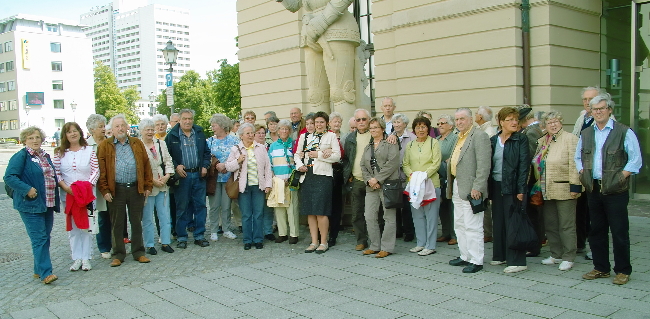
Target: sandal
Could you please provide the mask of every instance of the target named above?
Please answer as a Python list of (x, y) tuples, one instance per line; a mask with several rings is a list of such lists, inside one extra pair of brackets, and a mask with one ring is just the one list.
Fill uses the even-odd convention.
[[(328, 245), (324, 244), (320, 244), (318, 248), (317, 248), (315, 252), (318, 254), (321, 254), (327, 251), (328, 249)], [(325, 248), (323, 249), (321, 249), (321, 246)]]
[(319, 244), (313, 243), (312, 242), (304, 252), (307, 253), (311, 253), (315, 251), (318, 245)]
[(52, 274), (48, 276), (42, 281), (45, 284), (49, 284), (57, 280), (59, 278), (55, 275)]

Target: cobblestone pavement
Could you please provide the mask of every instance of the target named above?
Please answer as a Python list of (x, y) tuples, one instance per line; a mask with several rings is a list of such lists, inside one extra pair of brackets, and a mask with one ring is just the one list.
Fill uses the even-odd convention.
[(17, 212), (12, 209), (10, 200), (0, 200), (0, 318), (319, 318), (461, 318), (473, 317), (494, 318), (522, 318), (535, 317), (558, 318), (650, 318), (650, 218), (631, 217), (631, 246), (634, 271), (628, 284), (623, 286), (612, 285), (611, 278), (591, 281), (582, 280), (581, 275), (593, 267), (580, 255), (573, 270), (562, 272), (553, 266), (543, 266), (540, 261), (549, 254), (546, 247), (540, 257), (529, 258), (529, 271), (509, 275), (502, 272), (503, 266), (489, 266), (492, 244), (486, 244), (486, 265), (484, 270), (475, 274), (462, 274), (460, 268), (449, 266), (447, 262), (458, 255), (457, 246), (439, 245), (437, 254), (421, 257), (407, 251), (414, 245), (398, 240), (396, 254), (383, 259), (362, 256), (353, 249), (355, 242), (351, 231), (341, 232), (338, 244), (323, 255), (302, 253), (307, 244), (306, 229), (302, 229), (299, 245), (267, 243), (263, 250), (243, 251), (241, 241), (222, 238), (205, 248), (192, 245), (171, 255), (160, 251), (149, 264), (140, 264), (128, 258), (121, 267), (110, 268), (107, 260), (95, 257), (92, 271), (69, 272), (70, 252), (62, 214), (56, 215), (51, 250), (54, 269), (60, 280), (50, 285), (44, 285), (31, 277), (33, 264), (29, 241)]

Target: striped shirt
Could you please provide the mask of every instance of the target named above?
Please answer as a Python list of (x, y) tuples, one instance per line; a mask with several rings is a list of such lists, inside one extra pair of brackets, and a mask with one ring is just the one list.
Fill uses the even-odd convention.
[(255, 142), (248, 148), (246, 148), (247, 154), (247, 185), (250, 186), (259, 184), (257, 166), (257, 162), (254, 151)]
[(194, 129), (191, 130), (189, 138), (179, 127), (179, 133), (181, 144), (182, 162), (180, 163), (184, 166), (186, 170), (191, 169), (199, 168), (200, 164), (198, 156), (198, 152), (196, 142), (196, 138)]
[(286, 142), (282, 142), (280, 138), (275, 142), (271, 144), (268, 152), (272, 167), (273, 174), (279, 178), (286, 180), (290, 177), (291, 173), (295, 166), (294, 163), (294, 159), (292, 149), (293, 140), (289, 137)]
[(132, 183), (137, 181), (137, 174), (136, 163), (133, 151), (129, 142), (129, 138), (127, 137), (124, 143), (120, 143), (116, 137), (113, 142), (115, 146), (116, 157), (115, 172), (116, 172), (115, 181), (117, 183)]

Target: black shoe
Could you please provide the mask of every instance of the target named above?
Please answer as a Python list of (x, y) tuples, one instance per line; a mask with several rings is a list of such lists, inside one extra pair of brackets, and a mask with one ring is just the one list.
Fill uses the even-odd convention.
[(156, 251), (155, 247), (151, 247), (147, 248), (147, 253), (151, 255), (157, 255), (157, 249)]
[(289, 244), (297, 244), (299, 240), (298, 241), (298, 237), (290, 237), (289, 240)]
[(275, 241), (276, 239), (275, 234), (274, 236), (271, 232), (271, 234), (268, 234), (264, 236), (264, 238), (271, 241)]
[(218, 229), (217, 234), (220, 235), (224, 233), (224, 230), (223, 232), (221, 225)]
[(460, 257), (456, 257), (458, 258), (449, 261), (449, 264), (453, 266), (465, 266), (470, 265), (470, 263), (461, 259)]
[(328, 247), (332, 247), (336, 245), (336, 238), (330, 238), (328, 241)]
[(403, 233), (397, 233), (396, 236), (396, 238), (402, 238), (403, 237)]
[(256, 243), (254, 244), (256, 249), (263, 249), (264, 247), (263, 243)]
[(161, 250), (168, 253), (172, 253), (174, 252), (173, 248), (169, 245), (162, 245)]
[(177, 247), (177, 248), (186, 249), (187, 247), (187, 242), (185, 241), (180, 241), (182, 242), (178, 242)]
[(527, 252), (526, 255), (526, 257), (538, 257), (539, 255), (539, 253), (537, 253)]
[(483, 269), (483, 266), (481, 265), (476, 265), (472, 263), (470, 263), (461, 271), (464, 273), (475, 273)]
[(246, 243), (248, 244), (244, 244), (244, 250), (250, 250), (252, 246), (252, 244), (250, 243)]
[(412, 234), (405, 234), (403, 238), (404, 242), (412, 242), (414, 239), (414, 235)]
[(238, 227), (240, 232), (243, 233), (243, 229), (242, 226), (240, 226)]
[(196, 240), (195, 239), (194, 244), (199, 246), (202, 247), (206, 247), (210, 246), (210, 244), (208, 240), (204, 239), (199, 239), (201, 240)]
[(281, 243), (287, 240), (288, 240), (288, 236), (278, 236), (275, 240), (276, 243)]

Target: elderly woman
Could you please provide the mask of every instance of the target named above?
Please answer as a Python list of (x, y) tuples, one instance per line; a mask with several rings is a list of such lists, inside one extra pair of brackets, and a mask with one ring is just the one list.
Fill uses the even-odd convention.
[(403, 162), (403, 169), (405, 174), (410, 177), (415, 172), (424, 172), (435, 188), (436, 200), (416, 209), (411, 203), (411, 209), (417, 242), (416, 246), (409, 251), (417, 254), (421, 256), (424, 256), (436, 253), (436, 248), (437, 228), (441, 194), (439, 173), (438, 173), (441, 163), (441, 155), (440, 146), (437, 140), (430, 137), (431, 123), (427, 117), (419, 117), (414, 120), (412, 127), (417, 138), (407, 145)]
[(440, 172), (442, 194), (440, 208), (441, 229), (442, 233), (440, 237), (437, 238), (437, 242), (448, 242), (449, 245), (453, 245), (457, 244), (456, 235), (454, 229), (453, 206), (451, 198), (446, 198), (447, 178), (447, 160), (450, 158), (457, 140), (458, 139), (458, 135), (454, 133), (454, 121), (451, 116), (446, 114), (440, 116), (438, 120), (437, 125), (440, 135), (436, 138), (440, 144), (442, 159)]
[(279, 138), (278, 131), (278, 127), (279, 119), (275, 116), (270, 116), (266, 121), (267, 131), (265, 135), (265, 141), (267, 145), (267, 147), (273, 143)]
[(577, 137), (563, 129), (561, 112), (552, 111), (547, 113), (542, 117), (547, 133), (539, 139), (537, 151), (532, 160), (536, 182), (531, 191), (531, 195), (540, 194), (545, 201), (542, 207), (546, 233), (549, 243), (551, 256), (543, 260), (541, 264), (550, 265), (559, 264), (559, 270), (565, 271), (572, 268), (577, 250), (576, 227), (575, 223), (577, 199), (581, 193), (582, 188), (573, 158), (578, 141)]
[[(526, 251), (511, 250), (507, 246), (507, 234), (512, 233), (508, 228), (510, 218), (513, 213), (521, 213), (511, 211), (511, 206), (516, 204), (516, 201), (522, 201), (527, 190), (527, 180), (530, 161), (527, 136), (518, 132), (518, 123), (519, 113), (515, 108), (505, 107), (500, 110), (497, 116), (500, 131), (490, 139), (492, 147), (492, 167), (488, 183), (490, 196), (493, 207), (493, 260), (489, 264), (494, 265), (508, 264), (504, 271), (506, 273), (513, 273), (526, 270)], [(526, 203), (522, 204), (525, 208)]]
[[(329, 232), (328, 247), (336, 246), (336, 242), (341, 226), (341, 220), (343, 213), (343, 206), (344, 202), (343, 197), (343, 187), (344, 183), (343, 176), (343, 166), (340, 160), (339, 162), (332, 163), (333, 173), (332, 207), (332, 212), (329, 218), (330, 225), (329, 226)], [(342, 148), (346, 137), (348, 133), (341, 133), (341, 129), (343, 121), (341, 113), (333, 112), (329, 116), (329, 123), (330, 131), (335, 134)]]
[[(433, 121), (433, 117), (431, 113), (427, 111), (422, 110), (417, 113), (416, 118), (420, 117), (424, 117), (427, 118), (431, 122)], [(440, 135), (437, 128), (436, 127), (432, 127), (429, 134), (430, 137), (435, 138)]]
[(206, 140), (207, 145), (211, 153), (218, 161), (215, 168), (219, 174), (216, 177), (216, 187), (214, 195), (208, 195), (210, 209), (209, 214), (211, 229), (211, 240), (216, 241), (218, 238), (219, 227), (223, 232), (223, 236), (230, 239), (235, 239), (238, 237), (232, 232), (231, 219), (231, 200), (228, 196), (225, 186), (230, 177), (231, 173), (226, 170), (226, 162), (230, 154), (231, 149), (239, 143), (239, 139), (235, 136), (228, 134), (231, 128), (232, 123), (230, 119), (224, 115), (217, 113), (212, 116), (210, 120), (210, 124), (214, 135)]
[[(392, 121), (394, 130), (393, 133), (398, 139), (400, 144), (400, 158), (399, 177), (401, 181), (406, 181), (407, 177), (403, 170), (401, 163), (403, 162), (406, 146), (412, 141), (416, 139), (416, 135), (407, 130), (409, 122), (409, 118), (405, 115), (401, 113), (397, 113), (393, 115)], [(403, 197), (403, 208), (396, 208), (397, 238), (403, 237), (405, 242), (412, 242), (415, 236), (412, 216), (408, 196), (404, 194)]]
[(333, 170), (332, 165), (340, 160), (341, 156), (340, 146), (335, 134), (326, 130), (330, 116), (321, 111), (314, 114), (314, 133), (308, 132), (300, 136), (298, 143), (298, 151), (295, 155), (296, 166), (299, 171), (305, 173), (301, 176), (300, 195), (300, 215), (307, 215), (311, 239), (311, 243), (304, 252), (308, 253), (315, 252), (321, 254), (328, 250), (327, 238), (329, 225), (329, 219), (332, 209)]
[[(58, 185), (69, 195), (74, 195), (71, 187), (75, 182), (82, 181), (90, 182), (94, 191), (99, 175), (99, 168), (96, 154), (92, 147), (88, 146), (82, 130), (76, 122), (68, 122), (62, 127), (61, 146), (55, 149), (53, 163), (57, 173)], [(92, 268), (89, 261), (92, 256), (91, 250), (92, 234), (87, 231), (90, 226), (86, 212), (80, 216), (70, 212), (67, 206), (71, 206), (77, 199), (67, 203), (65, 202), (71, 198), (61, 197), (61, 202), (66, 208), (67, 231), (69, 231), (69, 239), (72, 252), (71, 256), (74, 261), (69, 271), (76, 271), (80, 269), (87, 271)]]
[[(263, 217), (263, 230), (264, 238), (271, 241), (275, 241), (276, 238), (273, 233), (274, 209), (268, 206), (265, 199)], [(267, 151), (270, 145), (267, 143), (265, 138), (266, 134), (266, 128), (264, 125), (256, 124), (254, 125), (255, 131), (255, 135), (254, 140), (258, 143), (264, 145)]]
[(238, 132), (241, 142), (237, 145), (232, 147), (228, 158), (226, 162), (226, 169), (230, 172), (236, 172), (236, 178), (239, 182), (239, 192), (238, 201), (242, 217), (242, 225), (244, 249), (249, 251), (254, 243), (256, 249), (263, 249), (263, 212), (265, 204), (265, 194), (270, 191), (272, 183), (272, 176), (268, 154), (265, 146), (259, 143), (254, 140), (254, 126), (249, 123), (243, 123), (240, 127)]
[[(152, 119), (154, 123), (155, 131), (154, 137), (159, 140), (164, 142), (165, 138), (167, 134), (167, 129), (169, 122), (166, 115), (160, 114), (155, 114)], [(173, 189), (169, 188), (168, 192), (169, 194), (170, 210), (169, 208), (171, 219), (171, 233), (175, 234), (174, 230), (176, 222), (176, 206), (173, 194)], [(154, 218), (155, 218), (158, 235), (160, 236), (160, 224), (157, 211), (158, 210), (154, 209)]]
[[(95, 193), (96, 198), (95, 203), (95, 207), (98, 212), (98, 219), (99, 233), (96, 235), (97, 247), (100, 252), (102, 258), (110, 259), (112, 246), (111, 237), (111, 224), (106, 202), (103, 196), (96, 186)], [(96, 154), (98, 145), (106, 138), (105, 134), (106, 132), (105, 128), (107, 121), (103, 115), (97, 114), (92, 114), (87, 118), (86, 126), (91, 136), (86, 141)]]
[(159, 140), (164, 140), (166, 136), (167, 132), (167, 127), (169, 123), (169, 122), (166, 115), (160, 114), (155, 114), (152, 119), (154, 123), (155, 133), (154, 137)]
[(387, 180), (395, 180), (399, 177), (400, 157), (399, 145), (388, 143), (385, 139), (385, 124), (383, 120), (378, 118), (372, 118), (369, 122), (369, 128), (371, 136), (370, 144), (365, 147), (361, 163), (361, 168), (364, 182), (366, 183), (365, 210), (364, 214), (367, 226), (368, 235), (371, 242), (369, 248), (363, 251), (363, 255), (376, 254), (375, 258), (383, 258), (393, 253), (396, 239), (396, 208), (384, 208), (383, 216), (384, 222), (383, 234), (380, 230), (378, 215), (380, 203), (385, 204), (382, 186)]
[(34, 259), (34, 278), (42, 279), (42, 283), (49, 284), (59, 278), (52, 273), (52, 265), (50, 255), (50, 234), (53, 227), (54, 211), (59, 211), (59, 191), (56, 186), (58, 182), (54, 166), (49, 155), (40, 147), (46, 135), (41, 128), (31, 126), (20, 132), (20, 139), (26, 146), (12, 156), (5, 171), (4, 180), (5, 184), (13, 190), (13, 206), (20, 214), (31, 242)]
[[(292, 125), (289, 120), (281, 120), (278, 125), (278, 133), (279, 137), (275, 142), (270, 145), (268, 152), (274, 176), (286, 181), (284, 187), (288, 187), (286, 183), (295, 167), (292, 150), (291, 152), (293, 141), (290, 136)], [(275, 207), (274, 209), (277, 222), (278, 232), (278, 237), (274, 242), (281, 243), (288, 239), (290, 244), (297, 244), (299, 233), (298, 200), (297, 191), (290, 191), (289, 207)]]
[(244, 119), (244, 123), (249, 123), (254, 125), (256, 121), (256, 114), (254, 111), (250, 110), (246, 112), (245, 112), (243, 117)]
[(154, 208), (158, 216), (158, 222), (160, 226), (160, 241), (162, 245), (161, 249), (169, 254), (175, 252), (170, 245), (171, 241), (171, 221), (170, 212), (169, 189), (167, 182), (174, 173), (174, 169), (171, 156), (164, 141), (162, 142), (154, 136), (156, 133), (156, 123), (151, 119), (143, 119), (139, 125), (140, 131), (142, 135), (141, 139), (145, 146), (152, 171), (153, 183), (153, 188), (145, 203), (142, 220), (144, 247), (147, 253), (153, 255), (157, 254), (154, 244)]

